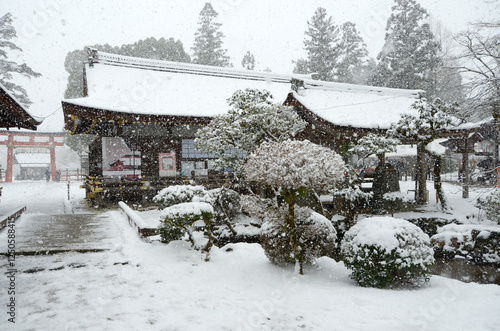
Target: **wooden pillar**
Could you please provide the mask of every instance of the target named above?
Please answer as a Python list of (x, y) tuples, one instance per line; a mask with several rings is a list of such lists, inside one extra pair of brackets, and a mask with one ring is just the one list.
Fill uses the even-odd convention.
[(8, 182), (12, 182), (13, 178), (13, 147), (10, 143), (7, 148), (7, 164), (5, 181)]
[(7, 164), (5, 181), (8, 182), (12, 182), (13, 178), (13, 158), (14, 160), (13, 153), (14, 148), (13, 143), (13, 137), (10, 133), (8, 136), (7, 151)]
[[(467, 151), (465, 151), (462, 155), (462, 198), (467, 199), (469, 198), (469, 182), (470, 184), (469, 176), (470, 178), (469, 169), (469, 155)], [(467, 146), (467, 140), (466, 138), (466, 142), (465, 146)]]
[(50, 147), (50, 159), (51, 175), (51, 179), (52, 181), (56, 181), (56, 166), (55, 151), (55, 147), (51, 146), (53, 147)]

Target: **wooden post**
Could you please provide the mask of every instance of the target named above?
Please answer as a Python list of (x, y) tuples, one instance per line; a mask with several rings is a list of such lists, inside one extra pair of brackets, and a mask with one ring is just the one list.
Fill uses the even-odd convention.
[[(462, 155), (462, 198), (464, 199), (468, 199), (469, 197), (469, 155), (467, 151), (465, 151)], [(467, 140), (466, 138), (466, 142), (465, 146), (467, 146)]]
[[(12, 182), (13, 178), (13, 149), (14, 149), (12, 144), (9, 144), (7, 148), (7, 164), (6, 173), (5, 182)], [(12, 136), (9, 136), (9, 140), (10, 140)]]
[(50, 154), (51, 178), (52, 181), (56, 181), (56, 169), (55, 152), (55, 147), (51, 146), (50, 149)]

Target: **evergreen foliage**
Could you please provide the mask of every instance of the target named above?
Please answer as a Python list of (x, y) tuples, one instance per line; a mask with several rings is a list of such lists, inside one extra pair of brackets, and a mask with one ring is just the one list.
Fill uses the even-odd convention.
[[(132, 44), (127, 44), (120, 47), (113, 47), (108, 44), (88, 46), (103, 52), (107, 52), (121, 55), (146, 58), (160, 60), (189, 63), (191, 61), (190, 57), (184, 50), (182, 42), (179, 40), (161, 38), (157, 40), (156, 38), (152, 37), (140, 40)], [(83, 97), (83, 63), (88, 60), (87, 47), (83, 49), (71, 51), (67, 55), (65, 61), (65, 70), (69, 73), (67, 86), (63, 97), (67, 99)]]
[(287, 208), (280, 207), (279, 215), (283, 214), (278, 225), (282, 227), (290, 243), (297, 268), (302, 275), (305, 254), (308, 245), (300, 239), (300, 232), (297, 227), (295, 208), (297, 198), (305, 195), (313, 190), (325, 191), (341, 185), (346, 168), (342, 158), (330, 149), (314, 144), (308, 141), (296, 141), (289, 140), (282, 142), (264, 142), (258, 147), (245, 164), (245, 173), (248, 181), (257, 183), (264, 187), (269, 187), (278, 190)]
[(352, 271), (351, 277), (361, 286), (379, 288), (405, 286), (421, 286), (427, 279), (427, 268), (434, 263), (434, 252), (430, 245), (430, 239), (421, 229), (407, 221), (388, 217), (375, 217), (361, 220), (346, 233), (342, 242), (341, 249), (344, 264)]
[(195, 34), (194, 46), (192, 47), (193, 53), (193, 63), (215, 66), (224, 67), (230, 66), (229, 58), (226, 54), (227, 50), (222, 48), (224, 34), (219, 30), (222, 24), (215, 21), (218, 15), (210, 3), (205, 3), (204, 7), (200, 13), (198, 24), (198, 28)]
[(4, 86), (16, 99), (26, 107), (28, 107), (32, 103), (29, 98), (25, 89), (19, 85), (16, 84), (11, 81), (14, 77), (13, 74), (19, 74), (28, 78), (41, 76), (41, 74), (36, 72), (25, 63), (19, 64), (13, 61), (8, 60), (8, 50), (15, 51), (22, 51), (22, 49), (13, 42), (11, 40), (17, 37), (16, 30), (12, 25), (13, 21), (11, 13), (6, 13), (4, 16), (0, 17), (0, 84)]
[(494, 189), (490, 194), (483, 198), (478, 198), (477, 203), (477, 207), (484, 211), (486, 218), (492, 221), (497, 222), (500, 226), (500, 189)]
[[(459, 124), (458, 119), (451, 115), (457, 113), (458, 104), (447, 104), (438, 99), (433, 102), (428, 102), (425, 98), (415, 102), (411, 107), (418, 112), (418, 117), (407, 114), (403, 114), (398, 122), (393, 124), (386, 134), (400, 140), (417, 142), (417, 150), (428, 155), (434, 160), (435, 168), (435, 185), (443, 210), (447, 209), (446, 199), (442, 190), (440, 174), (441, 157), (425, 147), (440, 136), (439, 135)], [(426, 192), (426, 181), (423, 161), (420, 157), (417, 165), (420, 169), (419, 180), (419, 191), (417, 203), (421, 204), (426, 203), (422, 192)]]
[(387, 22), (384, 49), (379, 53), (377, 70), (370, 82), (373, 85), (409, 89), (422, 89), (428, 91), (432, 89), (431, 73), (441, 64), (437, 53), (440, 49), (440, 43), (436, 41), (428, 23), (424, 22), (428, 16), (428, 12), (414, 0), (395, 0), (395, 4), (392, 8), (392, 13)]
[(247, 52), (244, 56), (241, 63), (243, 68), (247, 69), (248, 70), (254, 70), (255, 68), (255, 59), (253, 54), (248, 51)]
[(304, 41), (304, 47), (307, 52), (307, 59), (300, 59), (295, 62), (294, 72), (302, 74), (315, 74), (317, 79), (327, 81), (334, 81), (352, 83), (364, 83), (365, 71), (368, 70), (367, 65), (367, 57), (368, 51), (354, 23), (350, 22), (346, 22), (340, 26), (335, 25), (331, 16), (327, 17), (326, 9), (319, 7), (315, 12), (313, 18), (308, 22), (308, 28), (305, 32), (306, 38)]
[(235, 175), (240, 181), (244, 181), (243, 166), (250, 155), (263, 141), (284, 141), (304, 130), (306, 123), (289, 107), (274, 103), (270, 92), (253, 89), (237, 90), (228, 101), (231, 108), (226, 114), (215, 116), (209, 124), (196, 132), (195, 147), (206, 152), (215, 153), (218, 158), (216, 165), (222, 170), (229, 169), (233, 170)]
[(178, 240), (187, 234), (190, 241), (194, 248), (199, 248), (194, 236), (195, 224), (198, 221), (203, 221), (204, 225), (204, 233), (207, 234), (208, 240), (201, 248), (206, 254), (205, 260), (208, 261), (210, 260), (209, 254), (214, 240), (212, 232), (213, 207), (209, 204), (205, 202), (187, 202), (174, 205), (166, 208), (162, 210), (159, 231), (162, 241), (167, 243), (173, 240)]
[(370, 133), (361, 138), (357, 141), (356, 145), (349, 149), (349, 152), (357, 154), (363, 158), (367, 158), (371, 155), (375, 155), (380, 158), (380, 156), (386, 153), (397, 152), (397, 146), (400, 142), (397, 139), (376, 134)]

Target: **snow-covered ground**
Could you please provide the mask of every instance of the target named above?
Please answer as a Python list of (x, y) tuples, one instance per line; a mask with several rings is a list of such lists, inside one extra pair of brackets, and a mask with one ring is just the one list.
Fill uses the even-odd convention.
[[(321, 258), (316, 265), (306, 269), (303, 276), (295, 274), (292, 268), (282, 268), (271, 265), (258, 244), (231, 244), (221, 248), (213, 248), (211, 262), (204, 262), (202, 253), (190, 249), (189, 243), (179, 241), (167, 244), (143, 242), (118, 209), (98, 215), (106, 218), (113, 243), (109, 251), (83, 254), (71, 253), (43, 256), (16, 256), (16, 325), (9, 323), (6, 312), (8, 277), (0, 277), (1, 304), (4, 309), (0, 323), (0, 330), (455, 330), (500, 330), (500, 286), (461, 282), (433, 275), (427, 287), (414, 290), (385, 290), (358, 287), (349, 277), (349, 272), (343, 265), (328, 258)], [(66, 183), (25, 182), (4, 185), (4, 196), (0, 205), (7, 208), (23, 200), (29, 208), (19, 222), (30, 213), (66, 213), (84, 197), (76, 188), (71, 191), (71, 203), (64, 202)], [(457, 208), (465, 217), (478, 212), (457, 197), (456, 203), (463, 202)], [(7, 269), (6, 257), (1, 260), (2, 270)], [(6, 231), (1, 231), (0, 240), (6, 241)], [(25, 273), (35, 268), (45, 269), (39, 272)], [(428, 208), (432, 211), (438, 206), (431, 204)]]

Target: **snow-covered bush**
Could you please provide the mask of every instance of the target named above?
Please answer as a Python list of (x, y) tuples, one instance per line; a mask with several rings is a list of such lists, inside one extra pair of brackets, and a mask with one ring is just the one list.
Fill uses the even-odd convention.
[[(332, 256), (336, 246), (336, 230), (328, 219), (306, 207), (298, 207), (295, 214), (295, 218), (297, 238), (301, 244), (302, 255), (304, 264), (312, 264), (318, 257), (325, 256)], [(282, 222), (266, 221), (261, 228), (261, 243), (266, 255), (272, 263), (279, 265), (294, 264), (296, 260), (295, 259), (290, 238)]]
[(400, 192), (388, 192), (390, 193), (385, 193), (383, 196), (384, 204), (384, 208), (391, 213), (391, 216), (393, 216), (394, 212), (400, 210), (406, 210), (408, 205), (412, 204), (413, 200), (413, 199), (405, 195), (404, 195)]
[(196, 133), (195, 146), (198, 150), (213, 153), (217, 156), (216, 164), (218, 168), (224, 170), (229, 168), (233, 171), (237, 179), (241, 180), (244, 176), (243, 172), (244, 164), (251, 154), (263, 141), (284, 141), (294, 137), (306, 128), (306, 122), (290, 107), (274, 102), (273, 97), (269, 91), (253, 89), (237, 90), (227, 102), (232, 108), (222, 115), (215, 116), (206, 127), (199, 129)]
[(375, 217), (361, 220), (345, 234), (341, 247), (344, 263), (352, 272), (351, 277), (361, 286), (382, 288), (387, 287), (410, 285), (417, 286), (422, 285), (427, 279), (427, 268), (434, 263), (433, 250), (430, 245), (429, 237), (418, 227), (405, 220), (388, 217)]
[(213, 206), (214, 210), (214, 215), (216, 224), (227, 224), (230, 226), (232, 225), (235, 219), (241, 212), (240, 197), (239, 193), (231, 189), (223, 187), (207, 191), (205, 197), (205, 201), (209, 203)]
[(478, 198), (477, 203), (477, 207), (484, 211), (486, 218), (499, 224), (500, 224), (500, 189), (494, 189), (490, 194), (483, 198)]
[(205, 228), (205, 232), (209, 239), (201, 249), (207, 253), (206, 258), (208, 262), (210, 249), (213, 245), (213, 237), (211, 228), (214, 210), (212, 206), (205, 202), (187, 202), (174, 205), (163, 209), (160, 216), (161, 217), (159, 229), (159, 233), (163, 242), (168, 242), (180, 239), (187, 234), (189, 240), (195, 248), (200, 248), (193, 235), (195, 225), (198, 221), (202, 221)]
[(284, 217), (280, 217), (277, 225), (281, 225), (289, 239), (295, 261), (301, 274), (303, 273), (304, 253), (307, 249), (306, 243), (299, 240), (295, 213), (297, 197), (305, 195), (313, 190), (320, 192), (325, 192), (339, 186), (343, 181), (346, 167), (341, 157), (331, 150), (307, 141), (296, 141), (289, 140), (282, 142), (264, 143), (257, 148), (245, 165), (245, 173), (248, 181), (278, 190), (287, 208), (279, 209), (278, 213), (284, 213)]
[(160, 210), (177, 204), (189, 202), (193, 201), (193, 197), (204, 197), (206, 193), (204, 186), (180, 185), (174, 185), (163, 189), (153, 198), (153, 202), (157, 204)]
[(463, 224), (448, 224), (438, 229), (436, 234), (431, 237), (431, 242), (436, 252), (436, 257), (441, 257), (447, 259), (452, 258), (456, 256), (460, 256), (471, 262), (482, 264), (489, 263), (500, 264), (500, 228), (495, 225)]

